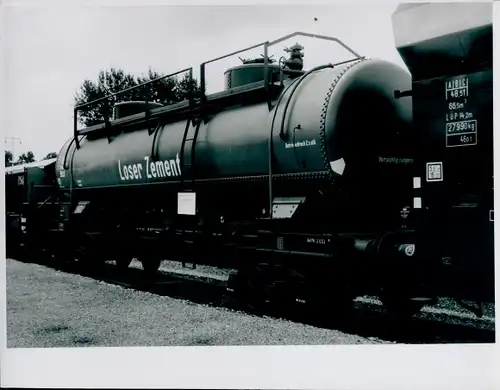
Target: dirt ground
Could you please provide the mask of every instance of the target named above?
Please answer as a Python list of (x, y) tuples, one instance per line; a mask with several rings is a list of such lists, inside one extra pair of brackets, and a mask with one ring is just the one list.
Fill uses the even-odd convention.
[(178, 299), (128, 289), (80, 276), (61, 272), (35, 264), (29, 264), (7, 259), (7, 348), (25, 347), (132, 346), (186, 346), (209, 345), (312, 345), (335, 344), (380, 344), (381, 340), (346, 334), (335, 330), (323, 329), (274, 318), (264, 318), (220, 308), (216, 308)]

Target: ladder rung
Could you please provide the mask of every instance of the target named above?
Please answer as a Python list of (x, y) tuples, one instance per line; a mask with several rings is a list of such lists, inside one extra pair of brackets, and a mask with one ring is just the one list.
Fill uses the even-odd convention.
[[(186, 187), (194, 182), (191, 171), (193, 168), (193, 157), (195, 146), (196, 141), (200, 127), (201, 121), (196, 124), (190, 125), (191, 122), (188, 119), (188, 124), (185, 129), (183, 137), (182, 145), (182, 149), (184, 153), (182, 159), (182, 170), (186, 169), (189, 171), (189, 175), (182, 175), (181, 181), (185, 190), (190, 190)], [(189, 142), (191, 143), (189, 146), (185, 145)]]

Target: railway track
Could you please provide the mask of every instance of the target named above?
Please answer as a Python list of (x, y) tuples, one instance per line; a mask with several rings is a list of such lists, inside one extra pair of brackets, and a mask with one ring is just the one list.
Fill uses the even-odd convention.
[(168, 262), (153, 279), (145, 279), (139, 262), (133, 262), (130, 268), (122, 271), (116, 269), (112, 260), (96, 271), (83, 271), (74, 265), (31, 260), (15, 259), (21, 261), (35, 263), (53, 268), (63, 272), (82, 275), (103, 282), (155, 294), (188, 300), (194, 302), (262, 316), (281, 318), (318, 327), (336, 330), (365, 337), (377, 338), (397, 343), (421, 344), (436, 343), (488, 343), (495, 342), (494, 314), (488, 314), (479, 319), (471, 313), (459, 313), (450, 309), (429, 307), (411, 318), (397, 318), (387, 315), (377, 300), (369, 297), (361, 297), (355, 300), (352, 310), (348, 313), (339, 312), (325, 302), (318, 310), (312, 311), (306, 305), (298, 303), (292, 307), (285, 308), (268, 305), (251, 306), (238, 298), (227, 287), (228, 273), (210, 274), (203, 270), (174, 267)]

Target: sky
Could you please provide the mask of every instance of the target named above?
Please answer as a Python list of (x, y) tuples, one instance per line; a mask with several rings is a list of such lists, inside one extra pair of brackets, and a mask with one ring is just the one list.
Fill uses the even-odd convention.
[[(397, 3), (382, 3), (377, 5), (292, 5), (204, 6), (135, 6), (109, 7), (87, 6), (10, 6), (4, 8), (3, 28), (4, 46), (4, 87), (5, 99), (4, 136), (19, 138), (20, 140), (5, 139), (5, 148), (14, 152), (14, 158), (30, 149), (38, 160), (50, 152), (58, 152), (64, 142), (73, 134), (73, 97), (85, 79), (95, 80), (100, 70), (112, 67), (121, 68), (136, 75), (145, 74), (150, 67), (164, 73), (172, 73), (193, 65), (196, 78), (200, 63), (267, 40), (273, 40), (296, 31), (301, 31), (337, 37), (361, 55), (390, 61), (405, 67), (395, 47), (391, 19)], [(271, 51), (277, 60), (283, 53), (283, 48), (297, 42), (305, 46), (305, 68), (352, 58), (346, 51), (332, 43), (298, 37), (273, 47)], [(225, 69), (241, 63), (237, 56), (207, 66), (207, 87), (209, 93), (222, 90)], [(241, 58), (261, 55), (261, 50), (240, 54)]]

